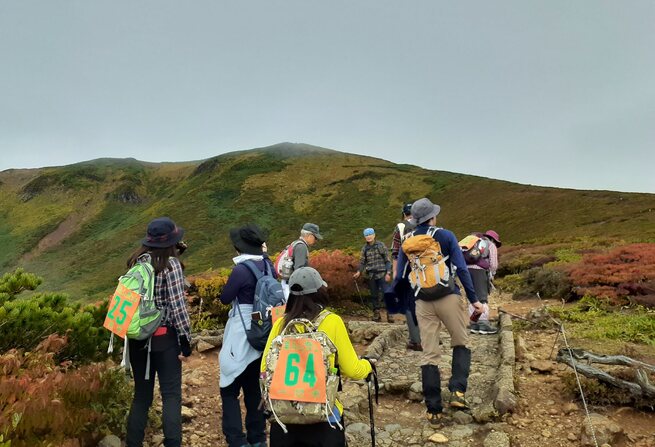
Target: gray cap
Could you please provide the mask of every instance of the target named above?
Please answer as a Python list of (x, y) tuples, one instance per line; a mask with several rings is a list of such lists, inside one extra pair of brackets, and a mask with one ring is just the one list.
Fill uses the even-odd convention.
[(411, 209), (411, 213), (412, 217), (409, 222), (414, 225), (418, 225), (428, 221), (433, 217), (437, 216), (440, 212), (440, 206), (434, 204), (427, 198), (421, 198), (413, 203)]
[(311, 233), (317, 238), (315, 239), (321, 240), (323, 239), (322, 235), (319, 232), (319, 226), (315, 224), (311, 223), (307, 223), (303, 225), (302, 229)]
[(322, 279), (318, 271), (311, 267), (301, 267), (293, 272), (290, 277), (288, 282), (291, 294), (296, 295), (305, 295), (317, 292), (322, 286), (327, 287), (327, 283)]

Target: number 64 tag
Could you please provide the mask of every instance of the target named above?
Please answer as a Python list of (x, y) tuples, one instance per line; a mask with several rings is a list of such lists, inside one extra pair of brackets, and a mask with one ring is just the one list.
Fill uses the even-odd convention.
[(277, 367), (274, 371), (269, 393), (271, 399), (290, 400), (301, 402), (326, 403), (326, 370), (323, 358), (321, 344), (316, 340), (308, 338), (289, 338), (283, 340), (278, 359)]

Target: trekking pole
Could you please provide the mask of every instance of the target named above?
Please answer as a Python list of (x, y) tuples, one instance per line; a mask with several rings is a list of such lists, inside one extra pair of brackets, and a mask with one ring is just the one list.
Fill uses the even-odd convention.
[(498, 311), (499, 313), (503, 313), (510, 316), (510, 317), (519, 319), (533, 324), (537, 324), (537, 323), (531, 320), (521, 316), (511, 313), (499, 308)]
[(378, 404), (379, 388), (379, 384), (377, 376), (377, 370), (375, 364), (376, 360), (363, 357), (368, 359), (370, 364), (372, 368), (372, 373), (366, 378), (367, 385), (369, 408), (370, 428), (372, 444), (372, 447), (375, 447), (376, 444), (375, 439), (375, 431), (374, 414), (372, 398), (371, 391), (371, 387), (374, 386), (375, 396), (375, 401), (376, 405)]
[(370, 424), (370, 430), (372, 443), (372, 447), (375, 447), (376, 443), (375, 442), (375, 433), (374, 418), (374, 414), (372, 402), (371, 389), (372, 385), (371, 381), (368, 381), (367, 385), (368, 393), (369, 410)]
[(361, 293), (356, 279), (354, 279), (355, 286), (361, 303), (363, 307), (367, 307), (366, 306), (364, 303), (364, 301)]

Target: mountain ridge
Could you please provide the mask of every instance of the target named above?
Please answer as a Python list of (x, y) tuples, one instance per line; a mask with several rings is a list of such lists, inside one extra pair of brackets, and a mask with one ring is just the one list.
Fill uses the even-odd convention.
[(310, 220), (320, 225), (327, 238), (319, 247), (356, 249), (362, 244), (361, 229), (372, 225), (387, 245), (402, 203), (426, 196), (443, 207), (439, 222), (460, 235), (494, 227), (508, 244), (577, 238), (655, 241), (655, 195), (533, 186), (498, 180), (424, 168), (297, 143), (279, 143), (272, 146), (232, 152), (197, 161), (153, 163), (130, 159), (98, 159), (64, 166), (0, 171), (0, 243), (5, 249), (0, 255), (0, 267), (4, 272), (19, 265), (44, 276), (51, 290), (77, 291), (92, 298), (106, 293), (123, 269), (127, 256), (137, 245), (150, 218), (167, 214), (185, 228), (190, 246), (187, 262), (190, 273), (229, 264), (234, 252), (227, 236), (228, 229), (251, 220), (270, 230), (270, 250), (275, 253), (295, 237), (302, 224)]

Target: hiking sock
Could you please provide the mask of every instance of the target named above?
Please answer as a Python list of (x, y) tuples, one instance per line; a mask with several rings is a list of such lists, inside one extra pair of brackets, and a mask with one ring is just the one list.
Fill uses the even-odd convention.
[(423, 393), (425, 398), (428, 413), (441, 413), (443, 410), (441, 395), (441, 387), (440, 372), (438, 366), (434, 365), (421, 365)]
[(458, 391), (464, 393), (467, 389), (468, 378), (470, 372), (471, 354), (471, 350), (462, 345), (453, 347), (452, 364), (452, 374), (449, 383), (449, 390), (452, 392)]

